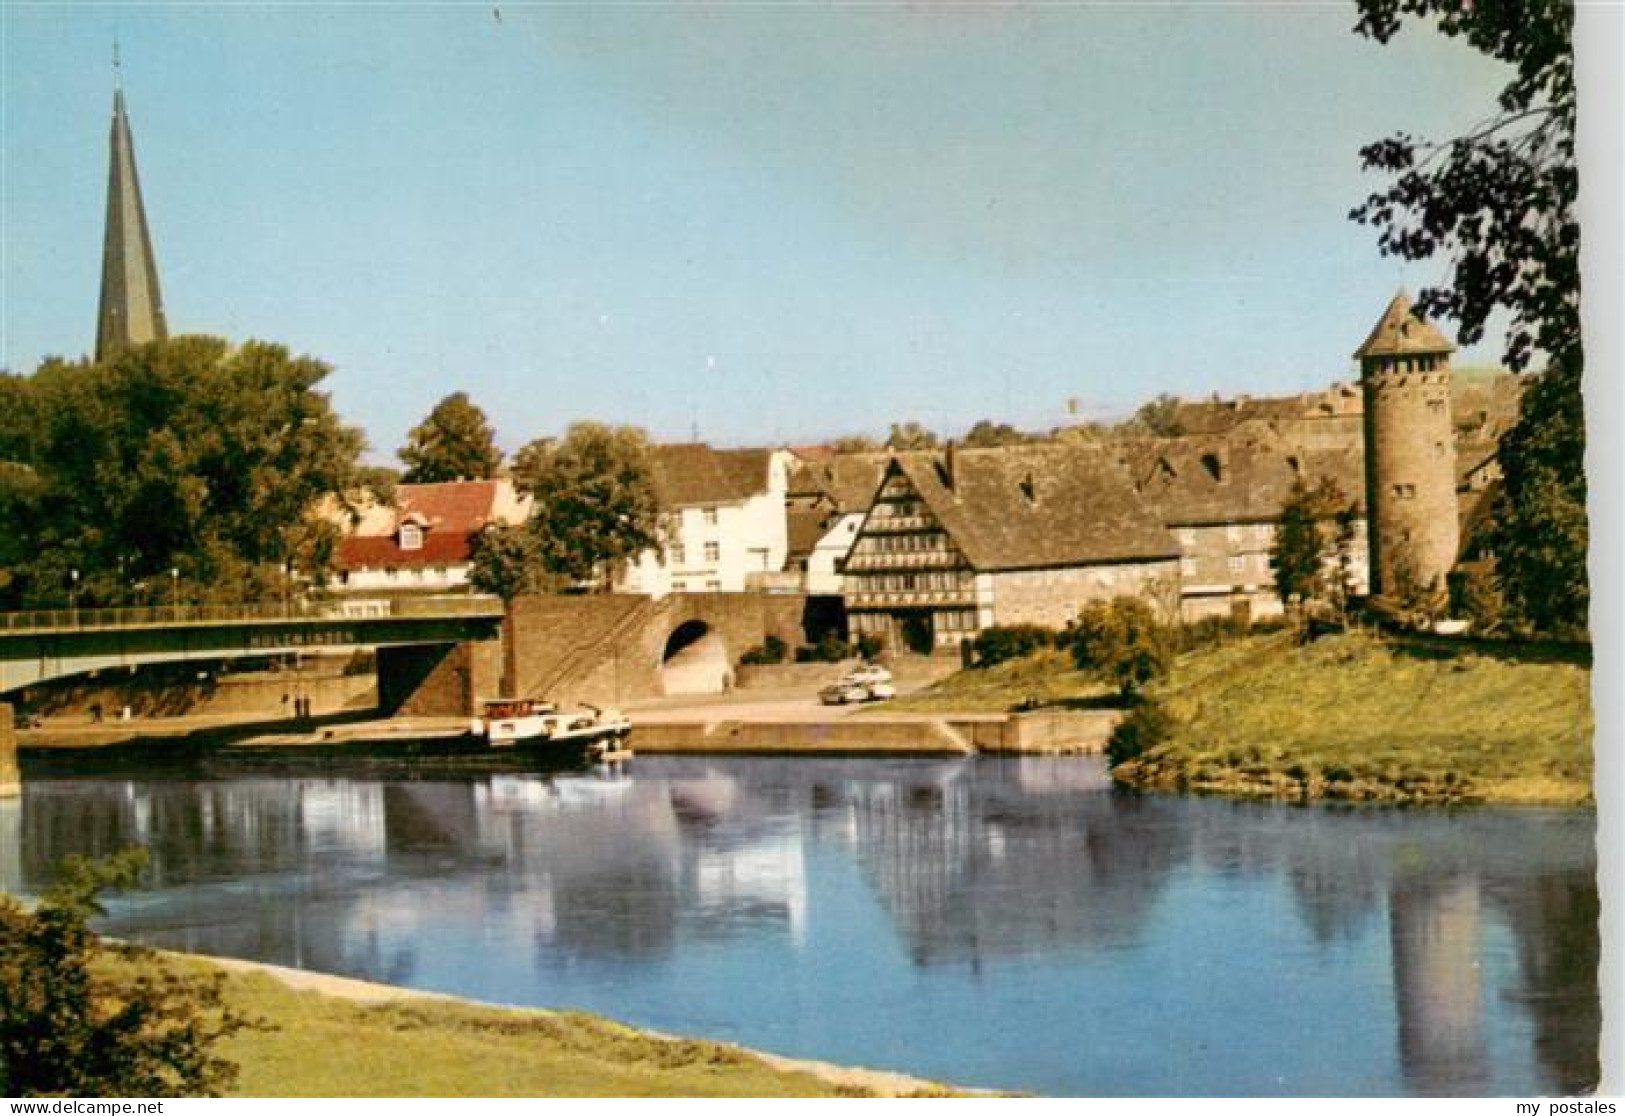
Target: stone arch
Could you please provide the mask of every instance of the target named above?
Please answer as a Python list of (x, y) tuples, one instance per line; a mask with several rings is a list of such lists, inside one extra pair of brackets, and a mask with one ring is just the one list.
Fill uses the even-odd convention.
[(722, 633), (705, 620), (691, 616), (676, 624), (663, 642), (659, 670), (661, 689), (664, 694), (715, 694), (730, 688), (733, 680), (732, 659), (727, 642)]

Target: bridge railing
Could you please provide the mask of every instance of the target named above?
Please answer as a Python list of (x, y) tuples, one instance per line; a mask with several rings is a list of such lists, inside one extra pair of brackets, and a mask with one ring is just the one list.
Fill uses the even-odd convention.
[(502, 615), (501, 601), (491, 597), (466, 595), (441, 597), (302, 601), (220, 605), (194, 604), (124, 608), (80, 608), (0, 613), (0, 633), (215, 624), (244, 622), (307, 621), (407, 618), (494, 617)]

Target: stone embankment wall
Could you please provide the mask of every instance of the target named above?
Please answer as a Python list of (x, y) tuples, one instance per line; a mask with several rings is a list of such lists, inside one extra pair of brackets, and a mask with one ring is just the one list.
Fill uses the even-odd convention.
[(222, 675), (209, 670), (201, 680), (195, 667), (162, 671), (146, 670), (120, 678), (72, 678), (34, 688), (26, 711), (52, 720), (89, 721), (98, 707), (104, 720), (115, 721), (127, 706), (134, 718), (194, 716), (268, 718), (290, 715), (293, 697), (309, 698), (315, 714), (374, 707), (378, 698), (373, 673), (344, 674), (345, 658), (310, 663), (300, 670), (248, 672)]
[(1118, 715), (1110, 711), (1039, 711), (1021, 714), (909, 715), (878, 717), (835, 715), (823, 720), (729, 720), (722, 712), (712, 721), (661, 721), (658, 713), (634, 718), (633, 749), (649, 753), (688, 752), (791, 754), (850, 753), (968, 754), (975, 752), (1039, 754), (1096, 754), (1102, 751)]
[(8, 704), (0, 703), (0, 797), (10, 797), (20, 793), (20, 773), (17, 760), (17, 748), (13, 708)]

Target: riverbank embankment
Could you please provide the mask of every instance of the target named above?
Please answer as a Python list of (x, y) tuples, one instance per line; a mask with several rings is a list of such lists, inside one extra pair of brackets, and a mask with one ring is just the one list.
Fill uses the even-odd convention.
[(227, 958), (164, 954), (167, 965), (223, 974), (223, 997), (232, 1008), (267, 1025), (223, 1039), (218, 1051), (240, 1067), (233, 1095), (246, 1097), (363, 1096), (503, 1097), (720, 1096), (785, 1097), (960, 1095), (954, 1089), (907, 1075), (783, 1057), (720, 1042), (679, 1038), (643, 1031), (586, 1013), (497, 1006), (434, 993)]
[(789, 716), (782, 712), (740, 712), (724, 705), (679, 712), (659, 711), (633, 716), (633, 748), (644, 753), (749, 753), (772, 754), (863, 753), (969, 754), (974, 752), (1060, 754), (1099, 754), (1109, 736), (1117, 715), (1103, 711), (1037, 711), (1022, 713), (900, 714), (867, 711), (864, 716), (814, 715)]
[(1169, 716), (1169, 737), (1112, 768), (1115, 780), (1135, 788), (1278, 798), (1431, 803), (1481, 802), (1568, 805), (1592, 803), (1593, 763), (1589, 657), (1583, 649), (1465, 643), (1348, 633), (1302, 643), (1290, 633), (1251, 637), (1182, 656), (1149, 695)]

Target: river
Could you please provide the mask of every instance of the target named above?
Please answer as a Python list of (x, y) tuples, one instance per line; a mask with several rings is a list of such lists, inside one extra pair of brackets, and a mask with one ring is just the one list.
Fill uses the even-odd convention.
[(1520, 1095), (1573, 1092), (1597, 1081), (1595, 812), (1579, 810), (1337, 808), (1114, 794), (1097, 758), (927, 758), (638, 757), (623, 773), (271, 773), (185, 770), (30, 778), (20, 799), (0, 802), (0, 889), (37, 892), (60, 856), (144, 844), (152, 851), (151, 889), (111, 902), (103, 930), (169, 948), (234, 956), (513, 1004), (582, 1008), (667, 1032), (724, 1039), (786, 1054), (909, 1072), (961, 1084), (1065, 1095)]

